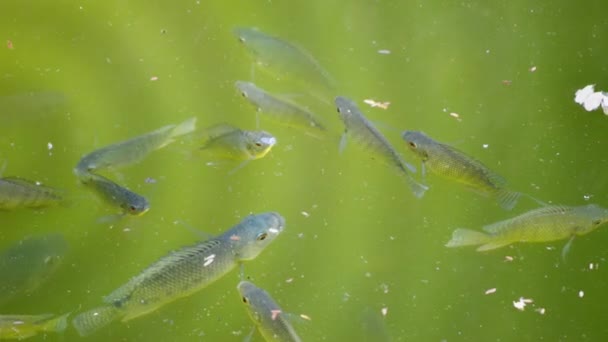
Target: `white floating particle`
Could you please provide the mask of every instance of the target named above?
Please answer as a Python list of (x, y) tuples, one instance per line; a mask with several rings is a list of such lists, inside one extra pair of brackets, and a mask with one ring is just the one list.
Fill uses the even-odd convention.
[(300, 314), (300, 317), (306, 320), (311, 321), (311, 320), (310, 316), (309, 316), (305, 314)]
[(308, 212), (304, 211), (301, 212), (301, 213), (304, 217), (308, 218), (310, 215)]
[(514, 257), (510, 256), (506, 255), (508, 256), (505, 256), (505, 262), (512, 262), (514, 259)]
[(292, 283), (294, 279), (295, 278), (289, 278), (284, 281), (287, 283)]
[(520, 297), (518, 301), (513, 301), (513, 306), (517, 309), (521, 311), (524, 311), (526, 305), (532, 303), (533, 301), (532, 299), (528, 299), (526, 298)]
[(489, 144), (484, 144), (481, 146), (485, 149), (487, 149), (489, 146)]
[(150, 81), (157, 81), (159, 78), (156, 76), (152, 76), (150, 79)]
[(458, 121), (462, 121), (462, 119), (461, 119), (459, 114), (454, 112), (449, 113), (450, 116), (454, 118)]
[(495, 288), (491, 288), (485, 291), (485, 295), (493, 294), (496, 293), (497, 289)]
[(387, 55), (391, 53), (391, 51), (387, 49), (381, 49), (377, 51), (380, 55), (381, 54)]
[(204, 260), (203, 267), (205, 267), (213, 263), (214, 259), (216, 255), (215, 254), (211, 254), (211, 255), (204, 257)]
[(538, 69), (537, 68), (536, 66), (532, 66), (529, 70), (530, 72), (534, 72)]
[(579, 298), (583, 298), (584, 296), (584, 291), (580, 290), (578, 293)]
[(386, 316), (388, 312), (388, 308), (386, 307), (385, 307), (381, 309), (381, 312), (383, 316)]
[(546, 309), (544, 308), (539, 308), (535, 309), (535, 311), (542, 315), (544, 315), (546, 313)]
[(52, 150), (53, 148), (53, 144), (50, 142), (48, 142), (47, 145), (48, 150)]
[(371, 106), (372, 108), (376, 107), (387, 110), (388, 108), (391, 103), (392, 102), (384, 102), (376, 101), (372, 99), (364, 99), (363, 102)]
[(271, 318), (272, 320), (276, 320), (276, 319), (281, 312), (281, 310), (275, 309), (276, 310), (271, 310)]

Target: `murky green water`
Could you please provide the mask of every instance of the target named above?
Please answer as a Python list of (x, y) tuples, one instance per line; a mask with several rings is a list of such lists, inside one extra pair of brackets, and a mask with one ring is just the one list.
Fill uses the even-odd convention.
[[(246, 129), (255, 129), (255, 113), (233, 88), (235, 80), (251, 80), (251, 59), (232, 33), (235, 26), (254, 26), (295, 43), (311, 52), (337, 81), (336, 94), (354, 98), (368, 117), (381, 129), (409, 163), (420, 165), (398, 136), (402, 129), (419, 129), (474, 156), (508, 179), (514, 188), (548, 202), (572, 205), (591, 203), (608, 206), (606, 167), (608, 118), (599, 111), (587, 112), (573, 101), (575, 91), (590, 83), (605, 91), (608, 22), (603, 1), (511, 1), (502, 3), (433, 1), (285, 2), (276, 1), (84, 2), (62, 1), (4, 1), (0, 6), (0, 157), (6, 165), (3, 175), (18, 175), (66, 190), (72, 200), (66, 207), (0, 213), (0, 247), (4, 248), (29, 235), (61, 232), (71, 245), (61, 267), (39, 289), (1, 305), (0, 314), (75, 313), (96, 306), (109, 293), (167, 252), (201, 239), (186, 226), (216, 235), (251, 213), (274, 210), (287, 217), (287, 230), (259, 257), (245, 266), (245, 276), (272, 294), (285, 311), (311, 316), (312, 321), (295, 324), (304, 341), (329, 341), (600, 341), (608, 336), (605, 318), (608, 231), (601, 230), (575, 240), (565, 263), (559, 258), (564, 241), (544, 244), (517, 245), (481, 254), (472, 248), (448, 249), (443, 246), (457, 227), (475, 228), (534, 209), (535, 203), (523, 199), (512, 213), (452, 182), (428, 174), (429, 192), (417, 200), (399, 175), (350, 144), (342, 154), (337, 153), (341, 125), (330, 97), (325, 105), (306, 96), (294, 97), (317, 111), (331, 129), (333, 138), (320, 140), (262, 119), (261, 125), (280, 141), (270, 154), (229, 175), (231, 167), (209, 167), (192, 142), (179, 142), (155, 152), (142, 162), (108, 176), (149, 198), (152, 208), (144, 216), (99, 224), (98, 219), (116, 212), (77, 182), (71, 171), (82, 155), (109, 144), (196, 116), (200, 128), (224, 121)], [(126, 324), (115, 323), (85, 339), (93, 341), (242, 341), (252, 326), (237, 293), (238, 270), (200, 292)], [(294, 94), (269, 76), (255, 72), (255, 82), (275, 92)], [(64, 334), (31, 338), (68, 341), (81, 339), (71, 326)], [(388, 111), (364, 105), (363, 99), (391, 102)], [(512, 303), (521, 297), (534, 299), (521, 313)]]

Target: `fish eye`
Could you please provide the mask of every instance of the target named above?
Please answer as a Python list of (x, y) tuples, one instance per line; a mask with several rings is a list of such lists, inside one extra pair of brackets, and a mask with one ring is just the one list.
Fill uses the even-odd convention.
[(241, 95), (245, 98), (247, 98), (247, 93), (245, 92), (241, 92)]
[(136, 212), (137, 210), (137, 209), (134, 205), (130, 205), (129, 208), (130, 211), (132, 212)]
[(594, 225), (600, 225), (602, 222), (602, 220), (598, 219), (599, 220), (595, 220), (591, 223)]
[(246, 40), (242, 37), (240, 37), (238, 38), (241, 43), (244, 43), (245, 41)]
[(417, 146), (414, 142), (410, 141), (409, 143), (408, 141), (409, 146), (413, 148), (417, 148)]
[(242, 298), (243, 303), (247, 304), (248, 302), (247, 298), (244, 296)]
[(258, 147), (261, 147), (263, 145), (259, 142), (257, 142), (254, 144)]
[(265, 240), (267, 236), (267, 232), (266, 234), (265, 232), (260, 234), (256, 237), (256, 240), (261, 241)]

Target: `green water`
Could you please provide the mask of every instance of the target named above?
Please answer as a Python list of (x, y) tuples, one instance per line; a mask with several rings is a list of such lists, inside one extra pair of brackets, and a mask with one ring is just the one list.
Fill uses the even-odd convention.
[[(17, 175), (66, 190), (72, 199), (66, 207), (0, 213), (0, 247), (4, 248), (28, 235), (60, 232), (71, 245), (62, 267), (38, 290), (1, 306), (1, 314), (75, 313), (101, 304), (102, 298), (167, 252), (200, 239), (186, 225), (214, 235), (234, 225), (249, 213), (276, 210), (287, 219), (286, 231), (259, 257), (245, 266), (245, 276), (272, 294), (285, 310), (313, 318), (295, 326), (305, 341), (601, 341), (608, 336), (605, 314), (607, 294), (606, 229), (575, 240), (565, 263), (559, 258), (564, 241), (544, 244), (521, 244), (482, 254), (472, 248), (448, 249), (443, 246), (456, 227), (476, 228), (535, 208), (534, 202), (522, 200), (512, 213), (452, 182), (428, 174), (429, 192), (417, 200), (400, 176), (349, 143), (343, 154), (338, 154), (339, 119), (333, 106), (295, 96), (317, 110), (332, 131), (333, 138), (321, 141), (263, 119), (261, 128), (273, 133), (279, 141), (270, 154), (229, 176), (230, 167), (209, 167), (191, 143), (175, 143), (109, 177), (150, 199), (151, 210), (143, 216), (100, 225), (98, 219), (116, 212), (79, 184), (71, 171), (81, 157), (94, 149), (196, 116), (201, 127), (225, 121), (246, 129), (255, 129), (255, 113), (233, 88), (235, 80), (251, 80), (251, 60), (231, 32), (234, 26), (254, 26), (307, 48), (337, 81), (336, 94), (354, 98), (408, 162), (420, 166), (398, 135), (402, 129), (417, 129), (469, 153), (508, 179), (513, 188), (548, 202), (572, 205), (595, 203), (608, 208), (606, 158), (608, 118), (599, 111), (587, 112), (573, 101), (575, 91), (590, 83), (607, 91), (608, 22), (604, 1), (510, 1), (506, 2), (398, 1), (2, 1), (0, 8), (0, 158), (7, 163), (3, 175)], [(237, 270), (200, 292), (126, 324), (115, 323), (85, 339), (93, 341), (242, 341), (253, 327), (237, 294)], [(255, 73), (255, 82), (275, 92), (294, 93), (266, 75)], [(38, 336), (31, 340), (71, 341), (81, 339), (71, 326), (63, 335)], [(388, 110), (367, 107), (362, 101), (367, 98), (392, 102)], [(522, 313), (512, 306), (521, 296), (535, 300)]]

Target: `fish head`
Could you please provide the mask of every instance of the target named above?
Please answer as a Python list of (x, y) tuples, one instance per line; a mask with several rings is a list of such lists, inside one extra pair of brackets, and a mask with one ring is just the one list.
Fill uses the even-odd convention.
[(136, 216), (140, 216), (146, 213), (150, 209), (150, 205), (147, 199), (144, 197), (131, 192), (129, 192), (125, 199), (121, 204), (121, 208), (128, 214)]
[(252, 131), (247, 133), (247, 142), (246, 147), (252, 159), (258, 159), (264, 157), (272, 148), (277, 142), (277, 139), (271, 134), (267, 132), (263, 131)]
[(251, 260), (258, 256), (269, 244), (273, 242), (276, 238), (283, 230), (285, 226), (285, 219), (279, 214), (275, 212), (269, 212), (256, 215), (251, 215), (247, 217), (237, 226), (229, 231), (231, 247), (237, 260)]
[(253, 83), (244, 81), (237, 80), (235, 83), (235, 86), (238, 91), (241, 95), (242, 97), (246, 98), (246, 99), (250, 97), (250, 93), (252, 88), (254, 87)]
[(233, 29), (233, 33), (241, 43), (246, 44), (258, 34), (257, 30), (252, 29), (252, 28), (241, 27), (237, 27)]
[(262, 316), (259, 309), (265, 307), (261, 301), (266, 297), (264, 291), (252, 283), (247, 281), (242, 281), (238, 284), (237, 289), (241, 297), (242, 302), (244, 303), (252, 320), (258, 324), (261, 324), (262, 320)]
[(337, 96), (334, 101), (339, 115), (343, 122), (347, 123), (353, 115), (357, 108), (355, 103), (351, 100), (347, 98), (342, 96)]
[(428, 159), (428, 147), (430, 142), (430, 138), (425, 134), (423, 132), (407, 130), (402, 133), (402, 138), (407, 144), (410, 150), (411, 150), (420, 157), (423, 161)]
[(583, 229), (578, 232), (579, 234), (583, 234), (591, 231), (603, 225), (608, 222), (608, 209), (606, 209), (594, 204), (590, 204), (585, 206), (579, 207), (580, 213), (583, 217), (585, 217), (588, 223)]

